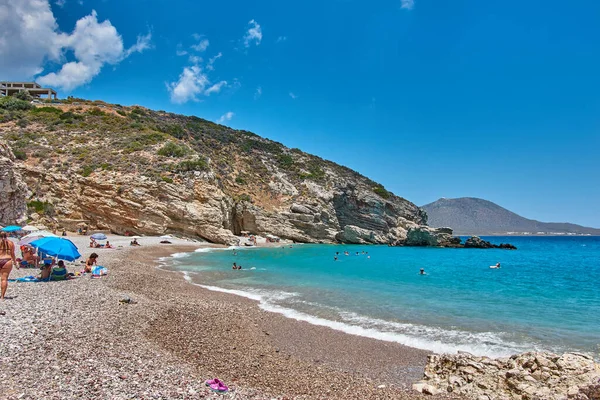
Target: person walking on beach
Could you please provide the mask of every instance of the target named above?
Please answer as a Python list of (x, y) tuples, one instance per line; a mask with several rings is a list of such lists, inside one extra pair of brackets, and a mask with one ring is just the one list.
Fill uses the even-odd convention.
[(13, 242), (8, 240), (8, 236), (4, 231), (0, 235), (0, 299), (4, 300), (8, 284), (8, 278), (12, 269), (13, 265), (16, 265), (15, 247)]

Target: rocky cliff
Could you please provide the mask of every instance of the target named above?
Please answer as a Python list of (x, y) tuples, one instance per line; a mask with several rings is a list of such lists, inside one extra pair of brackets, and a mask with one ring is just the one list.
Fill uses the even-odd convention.
[[(94, 228), (120, 233), (153, 234), (173, 233), (196, 237), (217, 243), (233, 243), (242, 230), (261, 235), (271, 234), (300, 242), (407, 243), (408, 231), (421, 232), (435, 242), (438, 232), (425, 228), (426, 216), (416, 205), (387, 191), (383, 186), (347, 168), (244, 131), (238, 131), (194, 117), (186, 117), (159, 111), (72, 99), (62, 103), (35, 107), (15, 99), (0, 99), (0, 136), (12, 149), (17, 159), (3, 171), (13, 178), (20, 176), (18, 193), (2, 222), (11, 222), (27, 207), (30, 222), (42, 220), (47, 224), (72, 228), (76, 222), (84, 221)], [(27, 201), (22, 193), (29, 192)]]
[(15, 166), (15, 158), (8, 145), (0, 142), (0, 192), (2, 195), (0, 202), (0, 222), (6, 225), (19, 223), (26, 219), (26, 207), (25, 202), (27, 194), (27, 187), (24, 182), (22, 177)]

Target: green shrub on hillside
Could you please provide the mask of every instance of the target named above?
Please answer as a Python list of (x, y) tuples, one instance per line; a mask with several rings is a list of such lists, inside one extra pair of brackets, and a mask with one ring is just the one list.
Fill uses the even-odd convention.
[(312, 180), (319, 181), (323, 180), (326, 177), (326, 173), (318, 164), (312, 163), (308, 166), (308, 169), (309, 173), (300, 173), (299, 175), (300, 179), (308, 179)]
[(55, 107), (43, 106), (45, 107), (35, 107), (30, 111), (33, 115), (34, 114), (46, 113), (59, 115), (63, 114), (62, 110), (59, 109)]
[(294, 162), (292, 157), (290, 155), (286, 154), (282, 154), (278, 156), (277, 161), (279, 166), (285, 169), (289, 169), (293, 166)]
[(60, 114), (59, 118), (62, 120), (82, 120), (85, 118), (82, 115), (74, 113), (70, 111), (68, 111), (61, 114)]
[(20, 100), (26, 101), (29, 102), (33, 100), (33, 98), (27, 89), (23, 91), (21, 91), (15, 94), (14, 97)]
[(373, 187), (373, 192), (385, 199), (388, 199), (391, 195), (391, 193), (384, 188), (384, 187), (380, 185)]
[(106, 114), (105, 112), (96, 107), (95, 107), (86, 112), (88, 115), (97, 116), (105, 116)]
[(202, 158), (198, 158), (200, 159), (183, 161), (177, 165), (176, 170), (179, 172), (200, 171), (204, 171), (208, 170), (208, 164), (206, 160)]
[(95, 171), (96, 167), (92, 165), (84, 165), (81, 170), (80, 173), (81, 176), (86, 177), (90, 176), (94, 171)]
[(45, 201), (35, 200), (33, 200), (27, 203), (27, 207), (31, 210), (32, 210), (39, 214), (52, 215), (54, 214), (54, 207), (49, 202)]
[(163, 147), (158, 150), (157, 154), (163, 156), (177, 158), (183, 157), (187, 153), (187, 149), (183, 146), (181, 146), (173, 142), (169, 141)]
[(0, 109), (11, 110), (11, 111), (22, 110), (24, 111), (29, 110), (34, 107), (28, 102), (11, 96), (6, 97), (0, 97)]
[(25, 152), (25, 151), (19, 149), (15, 149), (14, 148), (13, 153), (16, 159), (21, 160), (25, 160), (27, 159), (27, 155)]

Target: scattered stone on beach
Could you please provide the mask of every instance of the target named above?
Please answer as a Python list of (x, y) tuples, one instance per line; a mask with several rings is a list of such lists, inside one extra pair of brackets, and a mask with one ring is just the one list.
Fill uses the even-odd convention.
[(449, 392), (463, 395), (477, 400), (496, 399), (504, 400), (521, 399), (557, 400), (568, 399), (584, 400), (600, 399), (600, 367), (591, 356), (580, 353), (566, 353), (560, 356), (552, 353), (536, 352), (529, 352), (505, 358), (493, 359), (486, 357), (478, 357), (467, 353), (436, 355), (429, 356), (429, 362), (425, 369), (423, 381), (413, 384), (413, 389), (424, 394), (434, 394), (442, 392)]

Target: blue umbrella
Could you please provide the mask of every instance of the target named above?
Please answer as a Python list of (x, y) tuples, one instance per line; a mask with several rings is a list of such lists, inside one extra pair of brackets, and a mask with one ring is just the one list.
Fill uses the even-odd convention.
[(68, 239), (60, 237), (47, 237), (33, 241), (28, 244), (39, 249), (38, 250), (45, 254), (65, 260), (69, 261), (73, 261), (81, 256), (76, 246)]
[(3, 228), (2, 229), (3, 232), (11, 232), (20, 231), (22, 228), (19, 226), (11, 225)]
[(101, 233), (97, 233), (92, 235), (91, 234), (91, 238), (95, 240), (106, 240), (107, 238), (107, 236), (105, 234)]

